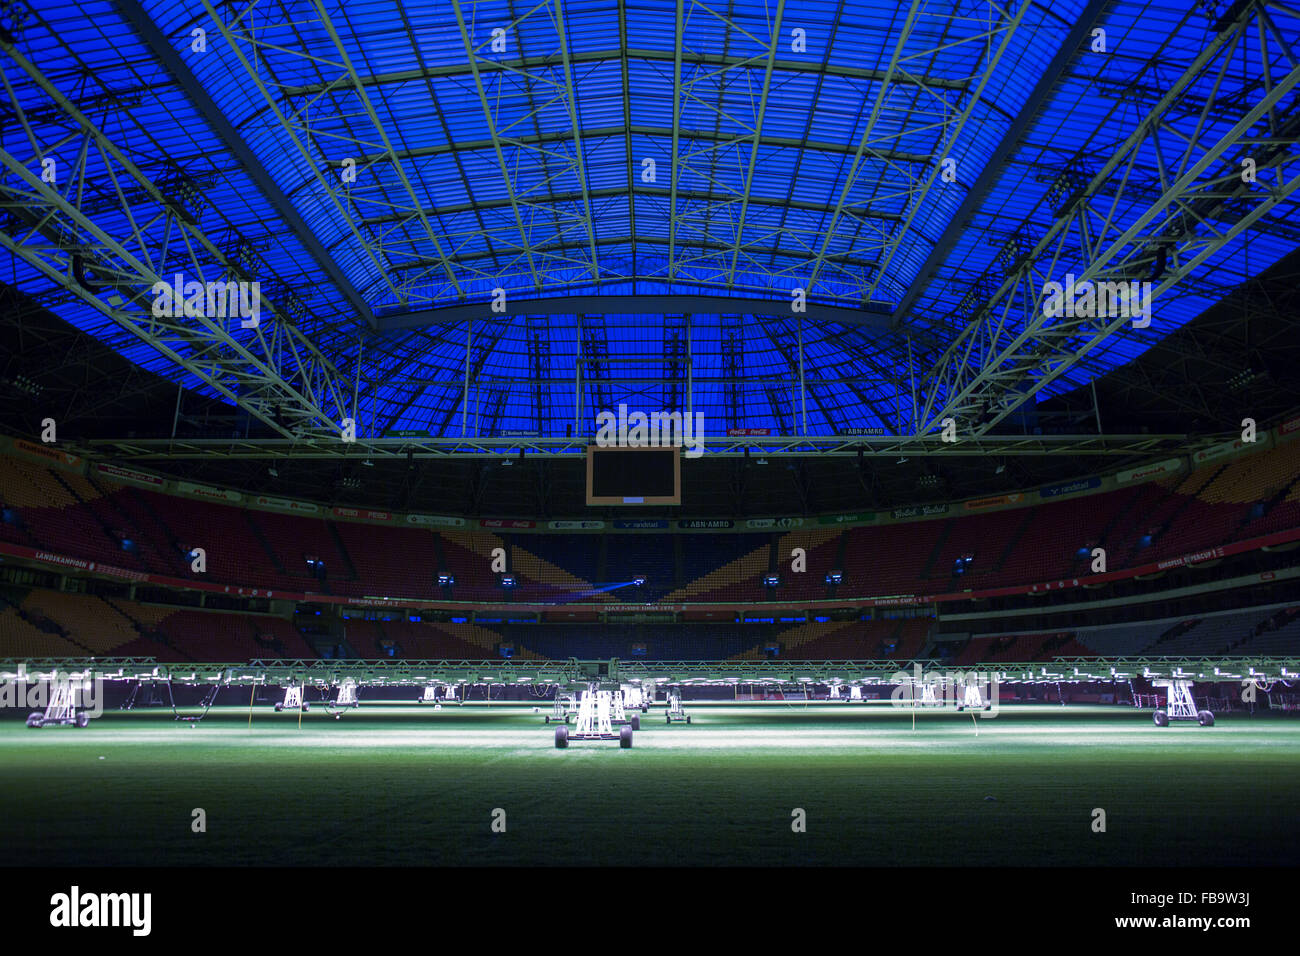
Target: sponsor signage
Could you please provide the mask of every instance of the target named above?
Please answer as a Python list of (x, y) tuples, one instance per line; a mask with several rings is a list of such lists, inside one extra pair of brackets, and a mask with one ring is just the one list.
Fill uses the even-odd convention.
[(735, 521), (728, 519), (685, 519), (677, 521), (677, 527), (682, 530), (715, 530), (730, 529), (734, 527)]
[(614, 528), (621, 530), (638, 530), (665, 529), (669, 527), (669, 522), (665, 519), (650, 519), (638, 520), (624, 519), (614, 521)]
[(533, 528), (537, 525), (534, 521), (513, 519), (481, 519), (479, 523), (481, 527), (488, 528), (503, 528), (510, 529)]
[(864, 428), (842, 429), (837, 430), (837, 434), (841, 436), (854, 437), (875, 437), (887, 435), (886, 429), (877, 427), (878, 428)]
[(437, 516), (414, 514), (408, 514), (405, 519), (407, 523), (424, 526), (451, 527), (462, 527), (465, 523), (464, 518), (445, 516)]
[(319, 509), (316, 504), (266, 496), (259, 496), (254, 499), (256, 505), (301, 513), (316, 513)]
[(426, 439), (431, 437), (430, 431), (425, 430), (402, 429), (404, 430), (389, 430), (384, 432), (382, 437), (387, 438), (417, 438)]
[(1019, 493), (1010, 494), (979, 499), (965, 502), (964, 507), (968, 510), (976, 510), (993, 507), (1011, 505), (1019, 502), (1023, 496)]
[(16, 449), (30, 455), (68, 467), (74, 467), (81, 462), (81, 458), (76, 455), (20, 439), (14, 439), (13, 444)]
[(1291, 434), (1296, 432), (1300, 432), (1300, 415), (1277, 425), (1277, 432), (1278, 436)]
[(771, 429), (767, 428), (729, 428), (727, 431), (727, 437), (771, 437)]
[(1183, 462), (1179, 459), (1170, 459), (1156, 463), (1122, 471), (1116, 475), (1116, 481), (1120, 484), (1144, 480), (1162, 475), (1175, 473), (1181, 469)]
[(160, 477), (112, 465), (100, 463), (95, 466), (98, 472), (114, 479), (157, 487), (162, 487), (165, 481)]
[(830, 525), (848, 523), (857, 523), (874, 521), (875, 517), (875, 513), (853, 513), (849, 514), (828, 515), (821, 516), (817, 519), (819, 524), (824, 525)]
[(1047, 498), (1080, 492), (1099, 487), (1101, 483), (1100, 477), (1086, 478), (1043, 488), (1039, 491), (1040, 497)]
[(539, 430), (515, 429), (503, 429), (498, 432), (499, 437), (508, 438), (538, 438), (542, 435)]
[(1222, 443), (1203, 449), (1193, 454), (1192, 461), (1198, 464), (1238, 452), (1249, 446), (1262, 447), (1259, 442), (1247, 443), (1240, 439)]
[(803, 517), (782, 517), (780, 518), (767, 518), (749, 519), (746, 523), (746, 527), (754, 529), (770, 528), (774, 527), (787, 528), (801, 527), (804, 523)]
[(338, 517), (381, 522), (390, 522), (394, 520), (394, 516), (387, 512), (341, 507), (334, 507), (331, 512)]
[(196, 497), (237, 503), (241, 501), (242, 497), (239, 493), (229, 490), (220, 489), (184, 481), (179, 481), (177, 485), (178, 490), (185, 494)]
[(941, 504), (905, 507), (894, 509), (891, 515), (897, 519), (936, 515), (948, 513), (949, 504)]
[(600, 520), (551, 520), (548, 525), (549, 529), (562, 530), (596, 530), (605, 528), (605, 522)]

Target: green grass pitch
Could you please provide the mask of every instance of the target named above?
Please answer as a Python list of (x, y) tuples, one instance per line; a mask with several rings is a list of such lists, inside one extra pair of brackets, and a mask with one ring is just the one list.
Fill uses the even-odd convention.
[[(170, 710), (109, 711), (87, 728), (26, 729), (19, 720), (0, 723), (0, 842), (8, 865), (697, 865), (1274, 865), (1300, 862), (1300, 720), (1294, 716), (1226, 714), (1210, 729), (1188, 722), (1157, 729), (1148, 711), (1099, 706), (1005, 705), (993, 719), (949, 712), (912, 714), (881, 705), (688, 704), (694, 723), (665, 725), (661, 705), (647, 714), (630, 750), (613, 742), (577, 741), (558, 751), (540, 710), (514, 704), (447, 706), (366, 703), (336, 721), (317, 706), (301, 717), (257, 705), (250, 730), (247, 708), (218, 708), (194, 728), (172, 720)], [(192, 832), (192, 809), (206, 810), (207, 832)], [(793, 809), (806, 812), (806, 833), (792, 832)], [(1094, 807), (1106, 812), (1106, 832), (1093, 832)], [(505, 810), (505, 833), (492, 832), (493, 810)]]

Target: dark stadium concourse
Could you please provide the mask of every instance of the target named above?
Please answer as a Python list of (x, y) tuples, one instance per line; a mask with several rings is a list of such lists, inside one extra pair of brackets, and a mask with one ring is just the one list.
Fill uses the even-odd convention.
[[(359, 867), (676, 867), (669, 888), (688, 867), (856, 867), (956, 870), (972, 881), (927, 903), (1004, 907), (1028, 931), (1148, 918), (1216, 929), (1286, 914), (1228, 893), (1300, 859), (1300, 207), (1300, 12), (1281, 2), (694, 0), (454, 0), (0, 1), (0, 846), (23, 884), (53, 928), (98, 925), (119, 869), (161, 900), (200, 870), (223, 890), (194, 896), (197, 925), (240, 912), (228, 899), (291, 901), (340, 875), (359, 910), (415, 919), (384, 896), (403, 877)], [(988, 877), (1024, 868), (1037, 874), (1012, 894)], [(1151, 904), (1177, 880), (1183, 912)]]

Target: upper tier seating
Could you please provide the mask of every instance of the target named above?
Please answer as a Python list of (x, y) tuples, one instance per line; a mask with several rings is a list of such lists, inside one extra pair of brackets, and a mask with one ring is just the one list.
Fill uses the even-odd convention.
[[(136, 571), (195, 580), (187, 550), (205, 548), (207, 568), (201, 579), (213, 583), (362, 597), (443, 598), (474, 602), (589, 603), (813, 601), (828, 598), (827, 571), (844, 572), (833, 597), (920, 595), (1026, 584), (1086, 576), (1094, 546), (1106, 548), (1108, 570), (1121, 570), (1300, 525), (1300, 440), (1266, 451), (1213, 462), (1182, 476), (1065, 500), (1034, 501), (1033, 507), (969, 513), (958, 511), (934, 520), (846, 528), (813, 526), (775, 533), (496, 533), (486, 530), (433, 530), (402, 524), (363, 524), (303, 514), (276, 513), (134, 488), (12, 456), (0, 456), (0, 503), (11, 519), (0, 524), (0, 540)], [(506, 594), (490, 564), (495, 549), (505, 549), (516, 587)], [(806, 551), (807, 570), (793, 572), (790, 553), (797, 547)], [(647, 577), (645, 588), (616, 587), (638, 575)], [(440, 572), (455, 577), (449, 592), (437, 587)], [(773, 568), (781, 583), (773, 590), (762, 583)], [(307, 566), (308, 557), (324, 562), (323, 576)], [(960, 575), (953, 572), (957, 558), (972, 556)]]

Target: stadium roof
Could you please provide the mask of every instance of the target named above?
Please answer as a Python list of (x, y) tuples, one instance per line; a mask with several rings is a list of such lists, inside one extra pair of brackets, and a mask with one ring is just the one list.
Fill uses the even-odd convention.
[[(976, 432), (995, 428), (1021, 403), (1067, 392), (1136, 357), (1300, 246), (1296, 201), (1300, 18), (1284, 4), (1032, 3), (654, 2), (232, 3), (121, 0), (0, 13), (4, 121), (0, 240), (10, 253), (10, 285), (143, 367), (245, 408), (274, 435), (333, 435), (347, 416), (369, 437), (409, 429), (437, 435), (590, 434), (595, 412), (616, 406), (703, 411), (710, 435), (751, 428), (787, 435), (932, 434), (949, 415)], [(1121, 318), (1048, 318), (1041, 307), (1043, 282), (1086, 279), (1151, 281), (1157, 295), (1149, 328)], [(151, 313), (154, 282), (186, 279), (259, 281), (262, 323)], [(792, 311), (793, 289), (806, 290), (807, 311)]]

